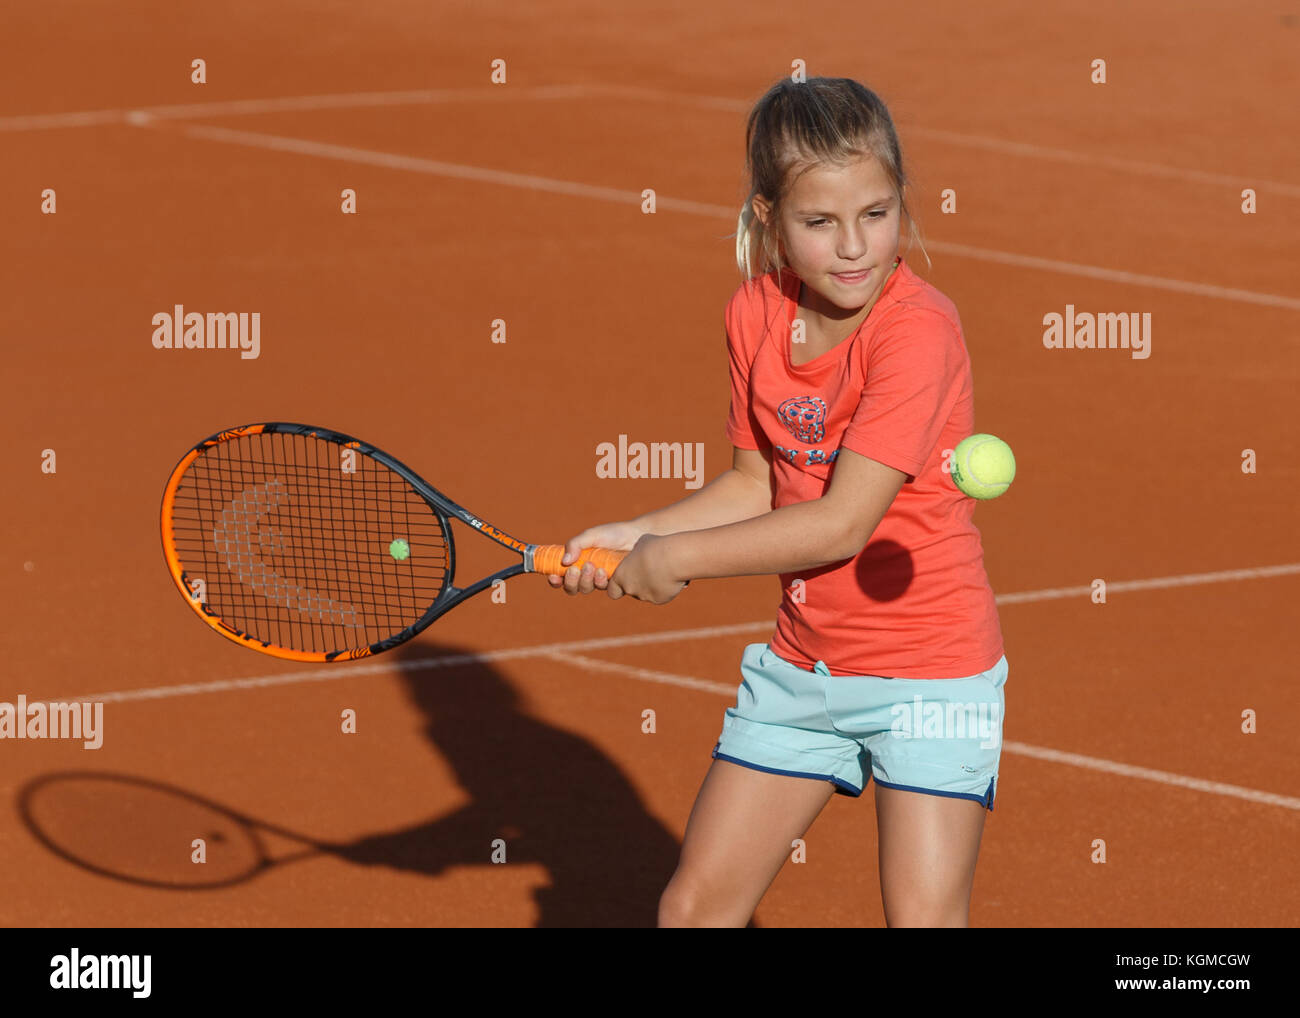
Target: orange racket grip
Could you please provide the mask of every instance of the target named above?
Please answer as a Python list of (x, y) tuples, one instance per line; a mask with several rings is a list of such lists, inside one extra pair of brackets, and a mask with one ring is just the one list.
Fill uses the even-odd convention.
[(595, 569), (603, 569), (607, 576), (611, 576), (628, 552), (597, 548), (583, 549), (578, 558), (567, 566), (560, 564), (566, 550), (563, 545), (545, 545), (535, 547), (532, 556), (531, 572), (553, 575), (563, 575), (568, 568), (575, 566), (581, 569), (586, 562), (590, 561)]

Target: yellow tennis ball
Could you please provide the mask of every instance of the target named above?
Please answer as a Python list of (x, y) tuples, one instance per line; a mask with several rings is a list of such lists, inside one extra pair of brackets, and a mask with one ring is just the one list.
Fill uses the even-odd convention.
[(991, 434), (977, 434), (968, 437), (958, 444), (955, 451), (952, 472), (954, 483), (965, 494), (974, 499), (986, 500), (998, 497), (1005, 492), (1015, 477), (1016, 465), (1011, 448), (1002, 440)]
[(394, 540), (390, 543), (389, 550), (391, 557), (398, 561), (404, 561), (410, 556), (410, 549), (409, 544), (404, 540), (399, 538)]

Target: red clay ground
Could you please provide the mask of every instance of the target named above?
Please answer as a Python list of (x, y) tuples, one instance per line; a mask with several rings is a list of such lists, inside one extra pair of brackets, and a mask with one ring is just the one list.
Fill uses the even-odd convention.
[[(589, 4), (378, 4), (326, 10), (284, 2), (175, 10), (159, 2), (118, 5), (110, 22), (93, 3), (12, 11), (0, 81), (0, 236), (9, 295), (0, 308), (7, 371), (2, 700), (166, 691), (107, 699), (105, 747), (0, 741), (0, 922), (9, 925), (622, 925), (651, 923), (747, 643), (765, 640), (779, 595), (775, 578), (698, 582), (669, 607), (562, 597), (530, 577), (511, 582), (505, 606), (480, 597), (408, 647), (362, 668), (314, 669), (255, 655), (211, 635), (179, 600), (160, 558), (157, 510), (165, 477), (188, 445), (219, 428), (259, 420), (298, 420), (351, 432), (388, 449), (475, 511), (524, 539), (546, 541), (683, 496), (681, 480), (599, 480), (592, 467), (601, 441), (704, 441), (710, 477), (728, 464), (722, 308), (738, 283), (728, 238), (742, 197), (743, 123), (750, 103), (798, 58), (815, 74), (855, 76), (883, 94), (898, 121), (934, 266), (909, 259), (960, 307), (977, 383), (977, 426), (1012, 442), (1021, 471), (1011, 494), (977, 512), (1010, 660), (1006, 738), (996, 809), (987, 824), (971, 915), (976, 926), (1292, 926), (1299, 909), (1300, 765), (1290, 743), (1298, 716), (1289, 648), (1300, 567), (1294, 527), (1297, 355), (1296, 32), (1265, 3), (1223, 14), (1207, 5), (1110, 3), (1048, 16), (1038, 4), (818, 5), (797, 23), (786, 6), (639, 7), (633, 16)], [(366, 849), (290, 862), (218, 891), (165, 891), (106, 878), (53, 855), (18, 818), (17, 795), (38, 776), (85, 768), (160, 779), (285, 829)], [(881, 926), (871, 799), (835, 800), (809, 833), (807, 863), (784, 868), (755, 915), (759, 926)], [(262, 312), (262, 356), (153, 350), (151, 316), (173, 306)], [(1043, 349), (1041, 317), (1064, 308), (1152, 313), (1153, 355)], [(1094, 581), (1164, 581), (1093, 604), (1078, 590)], [(486, 541), (467, 535), (465, 577), (493, 558)], [(360, 215), (339, 214), (342, 188), (357, 189)], [(439, 655), (479, 653), (469, 666), (436, 667)], [(941, 189), (957, 190), (958, 215), (939, 214)], [(507, 865), (488, 863), (495, 837), (511, 845)], [(57, 189), (58, 214), (39, 214), (42, 189)], [(358, 734), (339, 734), (342, 709), (358, 711)], [(189, 83), (193, 58), (208, 60), (208, 84)], [(1258, 190), (1258, 214), (1240, 213), (1242, 188)], [(1089, 83), (1092, 59), (1108, 61), (1108, 84)], [(639, 212), (642, 188), (657, 190), (658, 214)], [(507, 61), (508, 84), (489, 84), (495, 58)], [(39, 471), (43, 449), (57, 451), (57, 474)], [(489, 342), (495, 318), (508, 322), (508, 342)], [(1257, 450), (1258, 474), (1241, 473), (1245, 448)], [(641, 734), (643, 709), (657, 711), (657, 733)], [(1258, 734), (1240, 732), (1245, 709), (1258, 713)], [(268, 99), (331, 96), (278, 108)], [(337, 148), (286, 149), (285, 138)]]

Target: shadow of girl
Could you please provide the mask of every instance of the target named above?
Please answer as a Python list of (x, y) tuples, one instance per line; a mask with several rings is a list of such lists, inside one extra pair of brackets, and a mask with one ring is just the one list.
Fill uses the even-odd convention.
[(496, 669), (453, 647), (424, 645), (396, 648), (411, 699), (425, 717), (427, 738), (454, 770), (470, 801), (457, 811), (413, 827), (372, 836), (342, 847), (339, 854), (355, 861), (433, 874), (449, 866), (492, 865), (493, 840), (505, 841), (506, 863), (541, 864), (550, 875), (550, 885), (536, 891), (540, 927), (654, 927), (659, 896), (677, 865), (680, 841), (646, 810), (635, 788), (615, 763), (582, 737), (524, 713), (514, 689)]

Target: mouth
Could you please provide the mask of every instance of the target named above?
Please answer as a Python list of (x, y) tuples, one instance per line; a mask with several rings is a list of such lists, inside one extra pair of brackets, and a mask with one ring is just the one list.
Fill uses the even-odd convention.
[(832, 277), (841, 283), (847, 285), (855, 285), (860, 283), (866, 279), (870, 270), (864, 270), (846, 273), (831, 273)]

